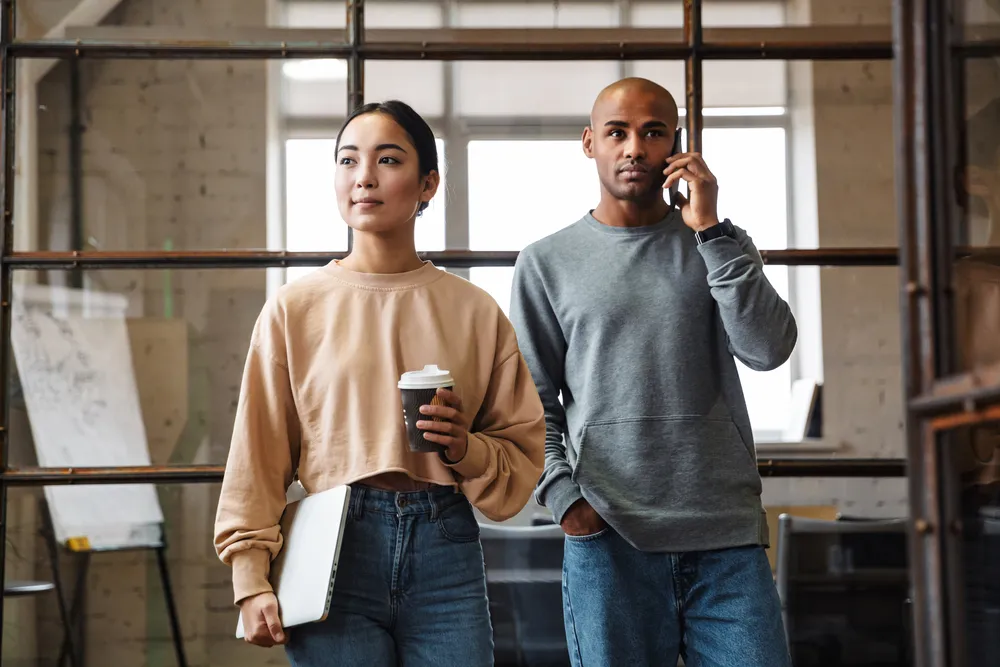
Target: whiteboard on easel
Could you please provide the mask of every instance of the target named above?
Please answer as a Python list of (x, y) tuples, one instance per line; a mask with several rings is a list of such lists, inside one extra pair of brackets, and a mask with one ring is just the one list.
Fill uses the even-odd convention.
[[(124, 296), (52, 286), (16, 285), (12, 307), (11, 341), (40, 467), (147, 466), (151, 463), (135, 377), (125, 316), (128, 301)], [(47, 486), (44, 490), (58, 542), (95, 550), (160, 546), (164, 516), (153, 484)]]

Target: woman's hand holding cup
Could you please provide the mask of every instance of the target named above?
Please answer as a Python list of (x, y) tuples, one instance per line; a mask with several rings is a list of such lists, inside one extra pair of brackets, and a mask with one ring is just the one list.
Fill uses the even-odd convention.
[(444, 405), (431, 404), (421, 406), (420, 413), (429, 418), (417, 422), (416, 427), (424, 432), (423, 438), (444, 448), (443, 456), (450, 462), (454, 463), (464, 459), (468, 445), (468, 425), (463, 415), (461, 398), (449, 388), (439, 388), (436, 392), (437, 399)]

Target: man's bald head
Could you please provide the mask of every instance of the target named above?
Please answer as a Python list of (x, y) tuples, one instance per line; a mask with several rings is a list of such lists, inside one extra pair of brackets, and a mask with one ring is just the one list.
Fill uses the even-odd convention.
[(659, 207), (663, 205), (662, 189), (666, 160), (672, 153), (677, 132), (678, 116), (677, 105), (668, 91), (654, 82), (640, 78), (627, 78), (616, 82), (602, 90), (593, 106), (590, 124), (584, 128), (582, 141), (585, 154), (595, 160), (602, 187), (602, 201), (608, 197), (619, 201), (642, 202)]
[(641, 106), (657, 111), (672, 128), (676, 128), (679, 120), (678, 107), (672, 95), (665, 88), (650, 80), (637, 77), (629, 77), (617, 81), (605, 87), (598, 95), (592, 108), (590, 120), (592, 128), (603, 123), (610, 113), (637, 106)]

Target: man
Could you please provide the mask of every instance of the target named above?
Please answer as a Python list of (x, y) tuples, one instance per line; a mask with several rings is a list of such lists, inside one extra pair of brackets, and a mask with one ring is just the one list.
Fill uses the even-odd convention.
[[(699, 154), (672, 154), (679, 112), (671, 95), (652, 81), (630, 78), (611, 85), (598, 96), (583, 136), (583, 151), (596, 162), (601, 184), (600, 204), (579, 222), (524, 249), (516, 265), (511, 310), (518, 339), (547, 411), (546, 466), (535, 495), (566, 532), (564, 562), (564, 620), (573, 665), (592, 667), (656, 665), (675, 667), (679, 652), (689, 665), (783, 667), (789, 664), (778, 598), (764, 550), (768, 535), (751, 427), (734, 356), (755, 370), (772, 370), (787, 361), (798, 335), (793, 315), (763, 274), (761, 257), (743, 230), (717, 217), (717, 182)], [(666, 203), (663, 192), (683, 179), (690, 194)]]

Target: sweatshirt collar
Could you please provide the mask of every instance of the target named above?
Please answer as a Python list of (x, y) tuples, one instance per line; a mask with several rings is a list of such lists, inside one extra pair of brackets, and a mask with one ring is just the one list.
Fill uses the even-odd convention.
[(669, 227), (680, 214), (675, 210), (668, 213), (666, 217), (656, 223), (639, 227), (618, 227), (604, 224), (597, 220), (593, 215), (593, 209), (584, 216), (584, 220), (587, 226), (596, 231), (611, 235), (628, 237), (641, 236), (647, 235), (659, 232)]
[(324, 270), (339, 281), (345, 284), (365, 289), (384, 291), (393, 291), (417, 288), (431, 283), (442, 277), (445, 273), (429, 261), (425, 261), (421, 267), (412, 271), (390, 274), (360, 273), (345, 268), (335, 259), (325, 266)]

